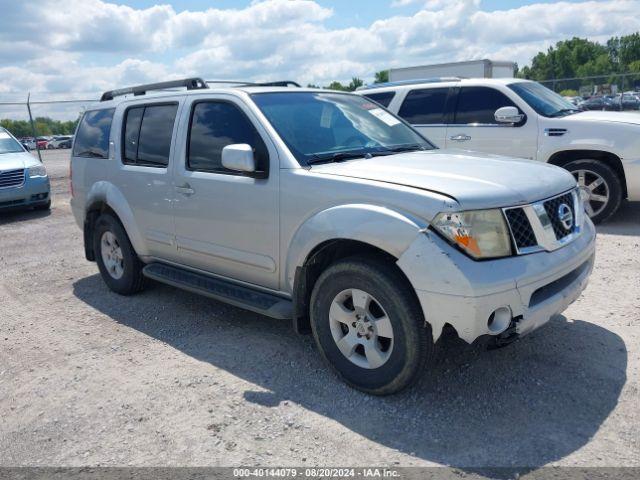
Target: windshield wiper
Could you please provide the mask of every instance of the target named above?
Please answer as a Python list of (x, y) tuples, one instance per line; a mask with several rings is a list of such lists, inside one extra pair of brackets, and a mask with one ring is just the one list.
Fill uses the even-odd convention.
[(390, 147), (384, 147), (384, 150), (380, 151), (383, 153), (388, 152), (398, 153), (402, 152), (415, 151), (419, 150), (420, 151), (424, 151), (425, 149), (423, 145), (419, 144), (405, 144), (403, 145), (398, 145)]
[(346, 151), (342, 152), (336, 152), (331, 154), (321, 155), (317, 154), (313, 154), (311, 159), (306, 161), (310, 165), (324, 163), (337, 162), (351, 159), (360, 158), (370, 155), (370, 152), (356, 151)]

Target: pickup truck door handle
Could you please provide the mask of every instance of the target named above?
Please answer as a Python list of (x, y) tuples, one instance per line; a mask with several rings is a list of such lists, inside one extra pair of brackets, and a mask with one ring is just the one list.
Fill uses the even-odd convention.
[(471, 136), (469, 136), (464, 134), (460, 134), (458, 135), (452, 136), (451, 135), (450, 140), (461, 142), (471, 140)]
[(191, 196), (191, 195), (195, 194), (195, 192), (188, 183), (185, 183), (184, 185), (178, 186), (175, 187), (176, 191), (181, 194), (187, 196)]

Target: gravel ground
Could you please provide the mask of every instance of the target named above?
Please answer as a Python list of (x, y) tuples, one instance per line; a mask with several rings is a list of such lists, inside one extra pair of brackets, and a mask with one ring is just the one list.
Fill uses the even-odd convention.
[(488, 352), (459, 346), (442, 356), (439, 367), (426, 374), (418, 386), (391, 398), (374, 398), (347, 388), (325, 368), (310, 338), (294, 335), (288, 322), (277, 321), (155, 283), (140, 295), (123, 298), (107, 290), (94, 265), (83, 258), (81, 232), (73, 221), (68, 202), (68, 152), (45, 152), (55, 195), (51, 214), (32, 212), (0, 215), (0, 466), (158, 466), (213, 466), (256, 465), (290, 466), (449, 465), (472, 471), (478, 466), (640, 466), (639, 366), (640, 362), (640, 204), (627, 204), (612, 222), (599, 228), (597, 261), (589, 288), (562, 316), (507, 348)]

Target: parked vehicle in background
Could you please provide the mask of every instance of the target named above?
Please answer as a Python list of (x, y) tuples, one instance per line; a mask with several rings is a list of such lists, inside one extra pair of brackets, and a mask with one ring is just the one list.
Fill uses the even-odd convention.
[(32, 137), (24, 137), (19, 139), (20, 142), (30, 150), (35, 150), (36, 148), (36, 140)]
[(617, 111), (621, 109), (619, 102), (616, 102), (613, 98), (605, 96), (595, 96), (597, 97), (592, 97), (578, 104), (578, 107), (584, 110)]
[(0, 126), (0, 212), (7, 209), (24, 208), (49, 209), (51, 204), (50, 195), (50, 184), (45, 166), (33, 155), (28, 152), (19, 141), (12, 136), (8, 131)]
[(71, 137), (68, 138), (59, 142), (58, 147), (58, 148), (65, 149), (70, 149), (72, 146), (73, 138)]
[(54, 136), (47, 144), (46, 148), (48, 149), (71, 148), (62, 146), (64, 145), (70, 145), (69, 141), (73, 137), (69, 135), (62, 135), (60, 136)]
[(565, 96), (564, 99), (571, 103), (575, 106), (578, 106), (582, 101), (583, 103), (583, 98), (579, 96)]
[(574, 175), (586, 200), (585, 206), (590, 217), (596, 222), (604, 221), (615, 213), (624, 198), (635, 201), (640, 200), (640, 114), (620, 112), (583, 112), (557, 94), (535, 82), (519, 79), (460, 79), (444, 81), (433, 79), (417, 83), (376, 85), (356, 92), (381, 104), (407, 121), (442, 148), (456, 148), (538, 160), (566, 168)]
[(634, 94), (624, 93), (621, 98), (621, 104), (623, 110), (640, 110), (640, 97)]
[(47, 147), (47, 145), (50, 139), (46, 137), (37, 137), (36, 140), (36, 148), (39, 149), (46, 149)]
[[(72, 209), (78, 225), (83, 228), (86, 258), (97, 262), (103, 281), (115, 292), (126, 295), (141, 291), (147, 277), (274, 317), (291, 319), (297, 332), (311, 332), (322, 355), (346, 383), (374, 395), (397, 392), (415, 380), (426, 366), (433, 366), (434, 345), (446, 325), (467, 343), (481, 338), (500, 346), (541, 326), (576, 299), (586, 284), (594, 262), (595, 230), (585, 211), (573, 176), (558, 167), (522, 160), (439, 150), (400, 119), (365, 98), (350, 93), (256, 85), (211, 89), (201, 79), (189, 79), (104, 93), (102, 102), (87, 109), (80, 122), (72, 151)], [(153, 89), (174, 88), (172, 92), (152, 93)], [(174, 91), (179, 85), (191, 89), (186, 92)]]

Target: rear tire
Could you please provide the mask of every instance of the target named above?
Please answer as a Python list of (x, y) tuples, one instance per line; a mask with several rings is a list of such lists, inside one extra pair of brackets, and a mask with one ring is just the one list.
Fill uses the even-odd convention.
[(422, 310), (412, 288), (395, 267), (372, 257), (359, 256), (346, 259), (329, 266), (320, 276), (314, 286), (311, 297), (310, 312), (311, 327), (317, 346), (324, 358), (342, 380), (354, 388), (374, 395), (386, 395), (395, 393), (411, 385), (423, 371), (426, 362), (432, 359), (435, 348), (432, 340), (431, 329), (425, 325)]
[(621, 180), (614, 170), (608, 165), (600, 160), (592, 159), (573, 160), (562, 167), (572, 173), (578, 182), (580, 187), (590, 196), (588, 200), (585, 200), (585, 207), (589, 216), (594, 223), (601, 223), (609, 219), (618, 209), (621, 203), (623, 195), (623, 190)]
[(108, 214), (102, 214), (96, 221), (94, 230), (93, 245), (95, 256), (102, 278), (109, 288), (120, 295), (129, 295), (139, 292), (144, 288), (145, 278), (142, 274), (143, 263), (139, 259), (132, 246), (124, 229), (118, 220)]

